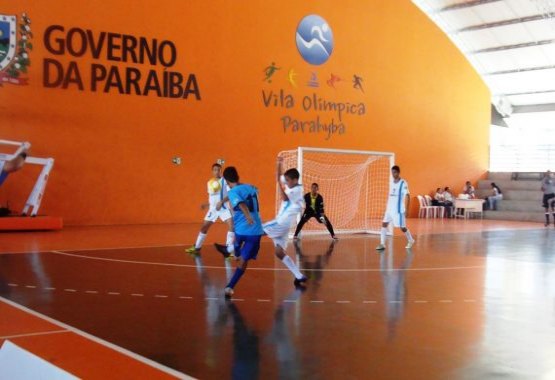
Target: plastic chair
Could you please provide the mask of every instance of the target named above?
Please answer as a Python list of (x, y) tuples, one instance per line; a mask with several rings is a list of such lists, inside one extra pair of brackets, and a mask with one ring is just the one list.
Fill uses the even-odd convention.
[(434, 218), (443, 218), (444, 216), (445, 211), (444, 207), (440, 206), (432, 206), (432, 200), (431, 196), (427, 195), (425, 195), (425, 201), (427, 206), (430, 207)]
[(419, 202), (419, 218), (429, 218), (430, 214), (430, 212), (434, 213), (433, 206), (428, 206), (423, 196), (419, 195), (418, 194), (417, 198)]

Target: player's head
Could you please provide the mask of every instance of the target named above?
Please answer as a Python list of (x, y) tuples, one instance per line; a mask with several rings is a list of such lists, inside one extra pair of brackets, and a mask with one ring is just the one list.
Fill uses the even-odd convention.
[(287, 170), (284, 174), (285, 181), (286, 185), (290, 188), (294, 187), (298, 184), (300, 176), (299, 172), (296, 168), (292, 168)]
[(223, 176), (227, 184), (231, 187), (235, 186), (239, 181), (239, 175), (236, 168), (232, 166), (225, 168), (223, 172)]
[(444, 190), (446, 192), (450, 192), (450, 187), (445, 187)]
[(221, 178), (222, 174), (221, 176), (222, 166), (218, 163), (214, 163), (212, 166), (212, 173), (215, 178)]
[(400, 167), (396, 165), (391, 168), (391, 172), (394, 179), (398, 179), (400, 176)]
[(471, 182), (470, 181), (466, 181), (466, 186), (469, 187), (471, 186)]
[(497, 183), (492, 182), (491, 184), (492, 190), (493, 188), (497, 188), (499, 187), (495, 184)]
[(313, 183), (311, 186), (311, 192), (314, 196), (315, 195), (318, 193), (319, 189), (319, 185), (317, 183)]
[(545, 175), (547, 178), (551, 178), (552, 176), (552, 172), (549, 170), (547, 170), (545, 174)]

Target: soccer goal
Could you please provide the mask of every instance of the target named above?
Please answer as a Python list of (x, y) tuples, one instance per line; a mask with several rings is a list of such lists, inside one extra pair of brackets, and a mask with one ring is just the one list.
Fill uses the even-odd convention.
[[(304, 191), (309, 192), (312, 183), (319, 183), (319, 193), (323, 195), (325, 212), (337, 233), (379, 233), (387, 201), (390, 178), (390, 169), (394, 164), (394, 153), (382, 152), (299, 147), (298, 149), (279, 152), (279, 157), (283, 158), (283, 166), (284, 170), (295, 167), (299, 170)], [(303, 227), (303, 234), (328, 233), (324, 226), (313, 219)], [(276, 197), (276, 208), (279, 208), (281, 200), (278, 193)]]

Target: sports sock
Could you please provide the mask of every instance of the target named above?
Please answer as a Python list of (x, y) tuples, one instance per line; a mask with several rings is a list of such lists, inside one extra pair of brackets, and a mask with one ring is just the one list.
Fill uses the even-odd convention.
[(405, 231), (405, 236), (406, 236), (409, 242), (415, 241), (414, 240), (409, 230), (407, 229), (406, 233)]
[(235, 252), (234, 243), (235, 237), (235, 233), (233, 232), (228, 232), (226, 242), (227, 250), (229, 253), (233, 253)]
[(304, 277), (297, 266), (289, 256), (285, 255), (282, 261), (287, 268), (293, 273), (296, 279), (301, 279)]
[(236, 270), (232, 278), (228, 284), (227, 287), (231, 288), (233, 289), (236, 285), (244, 273), (246, 271), (244, 271), (240, 268), (236, 268)]
[(195, 246), (195, 248), (200, 249), (202, 246), (206, 238), (206, 236), (208, 235), (201, 232), (198, 235), (197, 240)]
[(382, 227), (380, 234), (380, 241), (381, 245), (385, 245), (386, 238), (387, 234), (387, 229), (386, 227)]

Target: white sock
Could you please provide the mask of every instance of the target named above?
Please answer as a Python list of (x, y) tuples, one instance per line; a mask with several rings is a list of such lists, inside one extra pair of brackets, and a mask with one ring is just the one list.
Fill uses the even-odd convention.
[(197, 240), (195, 246), (195, 248), (200, 249), (202, 246), (206, 238), (206, 236), (208, 235), (201, 232), (198, 235)]
[(233, 232), (228, 232), (226, 241), (227, 251), (230, 253), (234, 253), (235, 251), (234, 247), (235, 233)]
[(287, 268), (293, 273), (296, 279), (301, 279), (304, 277), (297, 266), (289, 256), (285, 255), (282, 261)]
[(409, 242), (413, 242), (414, 240), (409, 230), (407, 229), (406, 233), (405, 231), (405, 236), (406, 236)]
[(385, 245), (386, 238), (387, 234), (387, 229), (386, 227), (382, 227), (380, 234), (380, 241), (381, 245)]

